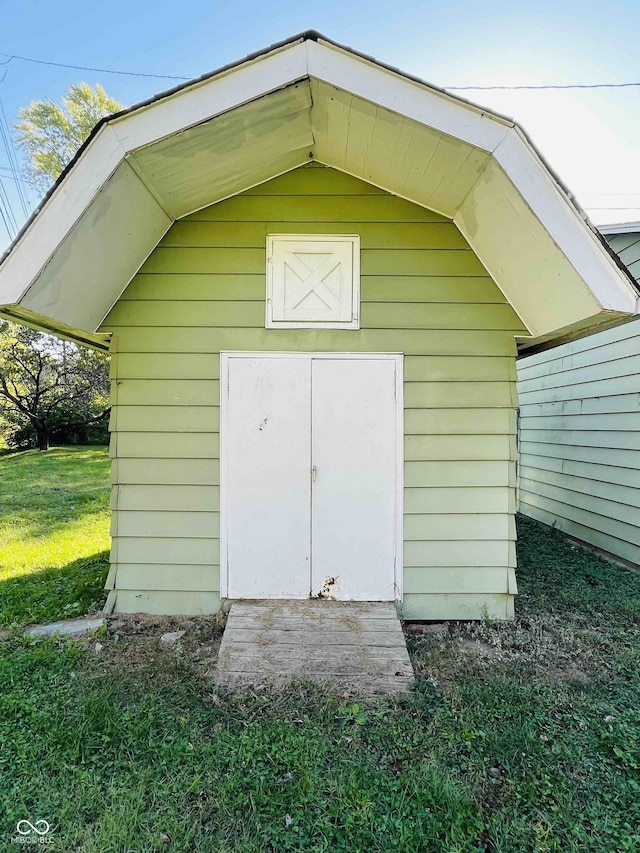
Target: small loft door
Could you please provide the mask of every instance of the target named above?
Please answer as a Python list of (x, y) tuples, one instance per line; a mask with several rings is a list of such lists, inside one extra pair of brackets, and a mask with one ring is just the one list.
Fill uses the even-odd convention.
[(398, 356), (371, 355), (255, 354), (228, 353), (222, 356), (221, 476), (222, 480), (222, 592), (231, 598), (304, 598), (318, 594), (345, 600), (392, 600), (398, 595), (395, 573), (397, 559), (399, 470), (401, 364)]

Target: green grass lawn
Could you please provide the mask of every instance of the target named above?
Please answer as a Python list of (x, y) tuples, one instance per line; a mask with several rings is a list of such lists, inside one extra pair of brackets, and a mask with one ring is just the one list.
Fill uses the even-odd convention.
[[(449, 624), (435, 631), (410, 633), (409, 646), (419, 679), (414, 693), (397, 701), (361, 702), (303, 683), (279, 693), (220, 694), (213, 689), (204, 656), (214, 654), (221, 629), (215, 620), (192, 619), (181, 642), (169, 649), (157, 640), (168, 622), (120, 620), (109, 633), (83, 641), (28, 641), (8, 630), (0, 646), (0, 850), (12, 850), (17, 820), (48, 820), (55, 833), (49, 849), (90, 853), (340, 851), (419, 853), (583, 853), (638, 853), (640, 844), (640, 576), (600, 561), (535, 522), (520, 518), (518, 619), (512, 623)], [(92, 537), (78, 537), (78, 552), (60, 539), (68, 525), (81, 530), (83, 519), (104, 533), (104, 502), (89, 490), (104, 483), (105, 461), (100, 452), (82, 450), (0, 460), (5, 502), (12, 477), (18, 507), (21, 472), (42, 490), (63, 488), (66, 510), (51, 494), (19, 517), (13, 542), (23, 557), (22, 576), (31, 608), (54, 614), (78, 599), (75, 587), (48, 586), (37, 598), (30, 585), (42, 572), (28, 570), (31, 536), (40, 540), (42, 570), (97, 558)], [(75, 482), (83, 503), (72, 497)], [(5, 463), (13, 473), (5, 480)]]
[(109, 462), (106, 448), (66, 447), (53, 449), (42, 454), (35, 450), (0, 457), (0, 625), (55, 620), (94, 609), (104, 602), (103, 586), (108, 566), (109, 532)]

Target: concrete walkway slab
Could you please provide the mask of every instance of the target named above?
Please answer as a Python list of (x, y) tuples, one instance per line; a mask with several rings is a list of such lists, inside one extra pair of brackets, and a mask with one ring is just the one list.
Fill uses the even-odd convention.
[(45, 624), (33, 626), (25, 631), (25, 635), (34, 637), (51, 636), (57, 635), (64, 636), (79, 636), (98, 629), (105, 625), (105, 620), (102, 616), (97, 618), (79, 618), (66, 620)]
[(334, 683), (352, 693), (364, 696), (401, 693), (410, 690), (415, 679), (401, 626), (393, 602), (341, 602), (314, 599), (301, 601), (264, 600), (235, 602), (231, 605), (219, 655), (216, 684), (228, 689), (251, 685), (284, 684), (295, 678)]

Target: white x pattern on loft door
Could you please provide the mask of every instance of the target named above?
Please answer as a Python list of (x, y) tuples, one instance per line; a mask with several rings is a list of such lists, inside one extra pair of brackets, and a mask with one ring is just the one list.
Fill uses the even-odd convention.
[(267, 237), (267, 327), (287, 327), (358, 328), (359, 288), (359, 240), (358, 236), (336, 235), (274, 235)]
[[(329, 284), (328, 279), (341, 264), (341, 258), (334, 253), (327, 255), (312, 255), (308, 253), (299, 256), (294, 252), (290, 252), (285, 255), (284, 263), (285, 267), (285, 280), (284, 305), (285, 313), (299, 309), (305, 300), (313, 294), (318, 298), (328, 311), (336, 311), (340, 306), (340, 275), (343, 271), (339, 269), (338, 286), (332, 290)], [(298, 286), (294, 281), (287, 287), (290, 271), (299, 281)], [(313, 258), (317, 264), (314, 269)]]

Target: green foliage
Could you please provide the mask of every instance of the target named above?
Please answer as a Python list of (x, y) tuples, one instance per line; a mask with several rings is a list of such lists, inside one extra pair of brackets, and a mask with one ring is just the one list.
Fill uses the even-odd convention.
[[(219, 693), (199, 670), (200, 648), (212, 642), (204, 620), (184, 624), (187, 634), (175, 649), (159, 644), (162, 623), (133, 636), (123, 626), (96, 642), (0, 639), (0, 809), (5, 817), (0, 839), (8, 838), (19, 819), (49, 820), (59, 849), (98, 853), (105, 851), (271, 853), (290, 851), (469, 853), (635, 853), (640, 847), (640, 611), (640, 576), (604, 562), (533, 521), (519, 519), (520, 595), (516, 622), (449, 623), (441, 633), (416, 634), (410, 645), (419, 681), (412, 695), (375, 702), (352, 699), (300, 682), (283, 691)], [(87, 580), (99, 573), (101, 542), (106, 541), (106, 454), (87, 448), (15, 455), (0, 459), (0, 543), (10, 542), (8, 566), (24, 577), (25, 612), (57, 618), (78, 600), (78, 587), (49, 583), (47, 571), (29, 570), (43, 550), (42, 566), (66, 566), (73, 578), (76, 560), (87, 559)], [(40, 577), (47, 580), (38, 599), (30, 587)], [(94, 523), (99, 516), (104, 539), (98, 540)]]
[(94, 88), (84, 82), (72, 84), (62, 99), (62, 104), (57, 104), (51, 99), (35, 101), (19, 110), (19, 120), (15, 126), (18, 144), (27, 156), (26, 175), (34, 187), (44, 193), (65, 168), (98, 121), (103, 117), (121, 110), (123, 106), (108, 96), (98, 83)]
[(53, 621), (95, 609), (104, 601), (103, 587), (108, 565), (109, 531), (109, 462), (105, 448), (57, 448), (44, 455), (32, 451), (0, 457), (0, 625)]
[(361, 705), (354, 703), (340, 709), (339, 713), (341, 718), (346, 721), (355, 723), (359, 725), (363, 725), (366, 724), (368, 717), (367, 713)]
[(16, 449), (38, 446), (46, 450), (52, 438), (60, 443), (106, 441), (109, 404), (108, 356), (104, 353), (86, 349), (34, 330), (4, 321), (0, 321), (0, 431), (7, 446)]
[(605, 728), (601, 734), (602, 742), (625, 768), (636, 772), (640, 771), (640, 708), (630, 707), (617, 714), (609, 714), (604, 717)]
[[(504, 671), (481, 678), (459, 672), (457, 687), (448, 693), (420, 692), (396, 701), (358, 704), (358, 711), (329, 691), (299, 683), (283, 693), (216, 694), (172, 651), (153, 645), (144, 656), (135, 655), (132, 641), (110, 638), (96, 654), (91, 640), (80, 652), (77, 643), (41, 641), (27, 646), (15, 640), (0, 646), (0, 745), (6, 770), (0, 805), (11, 824), (27, 815), (50, 820), (63, 849), (170, 851), (344, 851), (483, 851), (489, 853), (560, 853), (636, 851), (640, 843), (637, 771), (612, 751), (607, 739), (611, 725), (588, 691), (560, 688), (540, 677), (527, 683)], [(613, 684), (612, 699), (621, 698)]]

